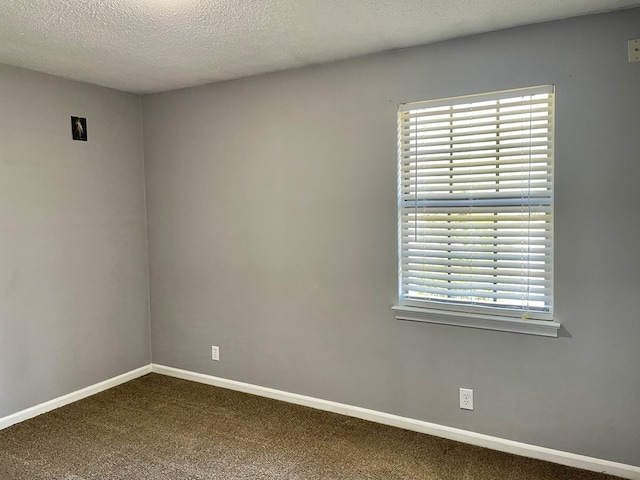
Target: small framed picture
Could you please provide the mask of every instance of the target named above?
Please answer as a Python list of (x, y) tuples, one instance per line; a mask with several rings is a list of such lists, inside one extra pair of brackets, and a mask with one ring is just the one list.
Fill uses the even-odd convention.
[(87, 141), (87, 123), (86, 118), (71, 116), (72, 138), (74, 140), (83, 141)]

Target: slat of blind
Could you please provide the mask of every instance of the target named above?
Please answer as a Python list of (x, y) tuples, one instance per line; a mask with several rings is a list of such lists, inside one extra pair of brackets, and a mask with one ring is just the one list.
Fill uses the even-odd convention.
[[(501, 229), (492, 229), (490, 227), (480, 232), (472, 230), (448, 229), (433, 229), (426, 227), (422, 228), (413, 226), (403, 226), (401, 230), (402, 235), (410, 237), (420, 237), (420, 243), (439, 240), (460, 238), (465, 241), (471, 241), (475, 238), (481, 239), (490, 237), (492, 241), (502, 240), (508, 243), (520, 241), (526, 243), (523, 238), (523, 232), (510, 230), (505, 232)], [(549, 230), (540, 229), (540, 231), (533, 231), (533, 229), (527, 229), (528, 237), (533, 241), (543, 241), (551, 236)]]
[[(433, 185), (440, 185), (444, 184), (451, 185), (457, 185), (461, 184), (468, 185), (492, 183), (502, 185), (511, 182), (527, 183), (531, 181), (546, 180), (548, 184), (552, 178), (552, 175), (543, 171), (530, 171), (525, 173), (519, 172), (508, 172), (503, 174), (470, 176), (466, 173), (463, 175), (452, 175), (451, 178), (442, 178), (442, 176), (426, 176), (421, 178), (419, 184), (420, 189), (427, 189)], [(411, 185), (410, 180), (406, 185)]]
[(507, 231), (494, 225), (486, 224), (482, 227), (477, 229), (468, 228), (464, 229), (464, 225), (455, 225), (457, 234), (453, 230), (445, 231), (446, 228), (441, 227), (434, 231), (427, 227), (403, 226), (400, 231), (401, 235), (407, 237), (408, 242), (414, 241), (422, 243), (432, 241), (440, 243), (447, 242), (456, 242), (456, 238), (461, 242), (470, 242), (476, 237), (480, 242), (484, 239), (489, 239), (493, 242), (498, 242), (504, 239), (506, 243), (517, 243), (514, 239), (523, 244), (531, 243), (526, 239), (531, 239), (531, 241), (546, 239), (551, 237), (551, 230), (543, 228), (546, 225), (540, 225), (541, 228), (525, 224), (512, 227)]
[(419, 117), (424, 115), (428, 115), (432, 117), (445, 116), (449, 115), (453, 112), (463, 115), (476, 112), (482, 112), (494, 109), (498, 106), (506, 111), (518, 112), (524, 110), (528, 111), (547, 107), (549, 104), (549, 98), (545, 95), (536, 95), (537, 98), (526, 95), (517, 99), (508, 99), (478, 100), (471, 102), (461, 102), (450, 105), (436, 105), (426, 102), (421, 105), (411, 105), (415, 108), (405, 108), (409, 105), (403, 105), (400, 110), (403, 118)]
[(522, 158), (529, 162), (531, 157), (535, 158), (541, 156), (545, 157), (551, 153), (551, 149), (543, 148), (538, 147), (533, 153), (530, 149), (508, 150), (503, 149), (498, 152), (481, 152), (471, 155), (465, 152), (459, 153), (455, 153), (449, 152), (445, 155), (441, 155), (413, 153), (406, 153), (401, 156), (403, 166), (418, 165), (418, 166), (429, 165), (425, 162), (432, 162), (443, 161), (452, 162), (457, 165), (462, 165), (461, 161), (471, 160), (470, 165), (478, 164), (481, 159), (487, 159), (486, 165), (499, 164), (501, 159), (505, 161), (513, 159), (520, 160), (518, 163), (522, 163)]
[(539, 255), (551, 253), (551, 246), (527, 244), (519, 245), (509, 244), (505, 245), (497, 244), (477, 244), (465, 243), (463, 238), (452, 239), (447, 243), (431, 243), (426, 245), (413, 235), (408, 234), (403, 241), (406, 247), (408, 257), (428, 256), (431, 252), (435, 256), (441, 252), (451, 252), (452, 256), (456, 252), (472, 253), (481, 254), (486, 253), (505, 254), (524, 254), (525, 250), (530, 255)]
[(487, 165), (499, 165), (507, 162), (520, 164), (524, 162), (534, 164), (546, 161), (552, 150), (540, 147), (535, 150), (528, 149), (503, 149), (499, 151), (483, 151), (470, 154), (466, 152), (459, 153), (453, 152), (448, 152), (445, 154), (423, 154), (419, 152), (413, 152), (410, 154), (405, 154), (401, 156), (403, 169), (412, 166), (415, 168), (442, 168), (446, 164), (458, 166), (464, 166), (467, 161), (468, 166)]
[(463, 154), (459, 155), (450, 153), (446, 155), (429, 155), (415, 154), (407, 155), (401, 166), (401, 170), (405, 175), (410, 173), (416, 175), (423, 171), (439, 171), (446, 168), (463, 170), (466, 168), (470, 169), (481, 167), (501, 167), (508, 164), (523, 166), (524, 163), (527, 169), (543, 168), (549, 164), (548, 157), (549, 153), (544, 150), (531, 151), (526, 148), (521, 151), (498, 152), (489, 150), (471, 154)]
[[(421, 262), (417, 263), (414, 262), (415, 259), (407, 259), (402, 262), (403, 271), (407, 272), (412, 271), (416, 266), (424, 271), (434, 267), (436, 268), (440, 266), (447, 267), (462, 267), (467, 268), (470, 264), (467, 259), (457, 260), (446, 257), (442, 259), (434, 258), (423, 258)], [(492, 260), (486, 261), (478, 260), (474, 260), (472, 265), (476, 268), (497, 268), (508, 272), (514, 269), (522, 273), (523, 263), (520, 261), (508, 261)], [(544, 268), (542, 265), (533, 265), (527, 270), (537, 272)], [(546, 270), (543, 275), (547, 275)]]
[(490, 116), (496, 116), (496, 112), (501, 112), (506, 115), (520, 115), (525, 114), (529, 115), (532, 112), (550, 112), (551, 110), (549, 99), (543, 99), (531, 100), (528, 104), (527, 102), (513, 103), (506, 103), (466, 104), (469, 106), (455, 106), (449, 109), (443, 108), (421, 108), (402, 113), (402, 120), (405, 122), (415, 118), (430, 118), (434, 121), (446, 119), (452, 117), (457, 119), (468, 118), (482, 118)]
[[(413, 288), (410, 290), (406, 290), (410, 297), (411, 298), (421, 298), (410, 294), (413, 292), (439, 294), (439, 295), (453, 299), (465, 299), (464, 303), (473, 305), (475, 303), (481, 304), (481, 299), (508, 300), (514, 300), (527, 301), (527, 297), (533, 297), (534, 302), (538, 296), (541, 301), (543, 301), (545, 296), (543, 295), (537, 296), (533, 293), (528, 292), (527, 294), (514, 294), (502, 292), (496, 293), (489, 293), (479, 290), (469, 290), (471, 289), (456, 291), (446, 289), (424, 288)], [(476, 302), (471, 302), (466, 299), (469, 297), (474, 297)], [(512, 302), (512, 305), (518, 305), (518, 303)]]
[[(537, 210), (550, 205), (550, 197), (546, 191), (540, 190), (531, 190), (528, 197), (521, 197), (518, 192), (514, 193), (505, 191), (501, 192), (474, 192), (470, 193), (464, 192), (444, 194), (440, 193), (433, 194), (421, 192), (419, 196), (409, 192), (403, 195), (401, 210), (400, 214), (403, 216), (403, 220), (408, 220), (409, 211), (414, 216), (421, 208), (442, 207), (451, 206), (451, 207), (463, 205), (464, 202), (469, 207), (477, 208), (482, 206), (493, 205), (497, 207), (511, 207), (515, 206), (521, 208), (528, 205), (535, 206)], [(411, 217), (411, 221), (415, 221), (415, 217)]]
[(456, 105), (444, 106), (431, 105), (425, 104), (405, 111), (401, 106), (401, 119), (409, 119), (423, 117), (428, 117), (434, 119), (443, 118), (456, 114), (461, 117), (478, 115), (487, 112), (493, 111), (497, 108), (509, 113), (517, 114), (523, 112), (537, 111), (551, 108), (549, 97), (543, 95), (536, 98), (527, 95), (523, 97), (521, 101), (508, 101), (505, 99), (498, 99), (490, 101), (481, 100), (472, 102), (462, 103)]
[(442, 279), (425, 280), (412, 277), (410, 285), (418, 287), (425, 287), (446, 288), (453, 291), (460, 290), (466, 290), (475, 289), (483, 291), (502, 292), (530, 292), (538, 294), (545, 294), (550, 293), (551, 289), (543, 286), (536, 286), (529, 282), (520, 285), (512, 284), (501, 284), (486, 282), (475, 281), (468, 279), (461, 278), (457, 280), (453, 279), (449, 281)]
[(532, 180), (552, 180), (550, 168), (537, 167), (526, 170), (521, 169), (518, 171), (512, 168), (506, 171), (498, 171), (494, 166), (493, 171), (488, 169), (482, 169), (475, 171), (467, 168), (461, 169), (452, 166), (447, 169), (443, 168), (431, 170), (423, 169), (422, 174), (416, 175), (415, 173), (402, 176), (403, 187), (427, 185), (431, 183), (447, 183), (454, 184), (468, 182), (468, 183), (497, 182), (510, 182), (512, 183), (516, 181), (528, 183)]
[(483, 296), (491, 298), (517, 298), (525, 292), (529, 295), (538, 296), (539, 299), (543, 299), (548, 292), (543, 289), (539, 290), (524, 286), (517, 289), (502, 289), (497, 286), (489, 287), (483, 284), (475, 284), (467, 282), (462, 282), (458, 284), (447, 282), (426, 282), (422, 283), (412, 282), (407, 285), (407, 290), (412, 290), (416, 292), (427, 292), (436, 290), (445, 295), (458, 296)]
[(464, 289), (453, 290), (447, 289), (439, 289), (435, 287), (430, 287), (426, 286), (416, 287), (412, 286), (410, 293), (431, 293), (455, 300), (466, 299), (471, 296), (476, 302), (480, 303), (484, 299), (490, 299), (494, 301), (499, 301), (503, 302), (506, 300), (527, 301), (528, 298), (543, 300), (545, 294), (536, 294), (535, 292), (525, 291), (519, 293), (511, 292), (489, 291), (472, 289), (468, 286)]
[[(433, 228), (440, 230), (448, 228), (448, 227), (455, 228), (455, 231), (469, 231), (473, 236), (473, 232), (478, 232), (474, 235), (480, 237), (488, 231), (495, 231), (495, 228), (490, 227), (486, 223), (466, 225), (465, 224), (452, 226), (447, 223), (434, 223)], [(411, 237), (415, 238), (425, 234), (420, 232), (420, 229), (414, 226), (403, 226), (401, 232), (408, 235), (408, 241), (411, 241)], [(531, 229), (531, 235), (534, 237), (551, 236), (551, 232), (550, 227), (544, 228), (536, 228), (534, 225)], [(517, 229), (521, 230), (529, 228), (527, 224), (511, 222), (510, 223), (506, 223), (500, 228), (505, 229)], [(446, 237), (450, 235), (442, 235)]]
[[(465, 242), (461, 237), (448, 243), (430, 243), (416, 252), (438, 252), (442, 251), (461, 252), (486, 252), (517, 253), (528, 251), (539, 254), (544, 252), (545, 248), (550, 249), (550, 240), (546, 240), (539, 243), (531, 242), (527, 244), (517, 244), (519, 243), (506, 244), (502, 242), (491, 243), (491, 240), (483, 242), (479, 241), (469, 242)], [(411, 240), (411, 235), (406, 235), (407, 240)]]
[[(542, 265), (550, 256), (549, 254), (545, 255), (534, 255), (528, 254), (524, 259), (519, 256), (506, 253), (488, 255), (482, 252), (478, 252), (472, 257), (476, 260), (496, 261), (504, 260), (512, 262), (517, 258), (520, 262), (520, 267), (524, 269), (528, 266), (535, 268), (540, 268)], [(449, 255), (449, 254), (433, 252), (428, 255), (424, 255), (422, 256), (429, 259), (434, 258), (444, 258), (454, 260), (463, 261), (469, 259), (469, 255)], [(411, 257), (414, 261), (415, 260), (421, 257), (418, 254)]]
[(470, 165), (461, 165), (454, 163), (434, 165), (409, 169), (402, 168), (403, 179), (414, 181), (423, 176), (434, 177), (469, 176), (487, 174), (494, 174), (498, 168), (501, 174), (517, 174), (519, 178), (525, 175), (529, 172), (536, 173), (551, 173), (551, 166), (547, 163), (543, 163), (527, 165), (527, 169), (523, 170), (523, 161), (521, 158), (518, 162), (510, 162), (507, 164), (494, 164), (488, 165), (480, 162)]
[(407, 114), (401, 118), (400, 129), (405, 136), (404, 140), (410, 139), (417, 131), (424, 131), (459, 130), (470, 129), (476, 127), (484, 127), (489, 125), (510, 127), (516, 124), (526, 125), (525, 128), (538, 122), (551, 122), (553, 106), (549, 103), (544, 109), (540, 108), (517, 112), (510, 112), (502, 110), (499, 106), (495, 106), (491, 111), (474, 112), (467, 116), (454, 113), (442, 115), (431, 115), (426, 112), (411, 116)]
[(483, 283), (487, 283), (493, 285), (503, 286), (511, 288), (515, 285), (518, 286), (547, 287), (551, 287), (551, 281), (545, 278), (528, 276), (524, 277), (520, 275), (516, 277), (508, 278), (503, 272), (500, 279), (491, 276), (491, 272), (486, 272), (482, 275), (478, 274), (470, 274), (467, 272), (459, 272), (451, 271), (427, 276), (417, 274), (410, 277), (412, 281), (423, 280), (430, 280), (443, 282), (448, 282)]
[(486, 268), (510, 270), (511, 269), (520, 269), (521, 275), (525, 275), (524, 269), (539, 270), (545, 270), (544, 261), (550, 254), (535, 255), (531, 255), (527, 258), (523, 258), (519, 255), (505, 253), (486, 255), (481, 252), (477, 252), (475, 257), (471, 258), (457, 252), (449, 252), (449, 255), (438, 252), (429, 252), (432, 254), (426, 255), (413, 255), (409, 256), (403, 260), (402, 265), (407, 271), (415, 271), (420, 270), (428, 273), (429, 269), (424, 267), (429, 267), (433, 265), (439, 265), (445, 267), (450, 267), (454, 270), (461, 268), (476, 268), (481, 269)]
[[(423, 218), (425, 214), (430, 214), (434, 217), (440, 217), (440, 222), (449, 222), (440, 229), (451, 230), (458, 226), (449, 224), (457, 219), (460, 224), (461, 216), (474, 211), (470, 209), (465, 211), (460, 206), (465, 199), (448, 200), (442, 197), (436, 197), (426, 200), (413, 200), (414, 194), (411, 198), (403, 202), (401, 220), (405, 222), (413, 222), (413, 226), (421, 228), (432, 225), (432, 220), (428, 222)], [(521, 218), (529, 223), (542, 219), (541, 215), (547, 215), (552, 216), (549, 205), (545, 203), (545, 199), (532, 199), (530, 203), (525, 203), (520, 205), (512, 203), (510, 198), (499, 198), (471, 199), (475, 206), (470, 208), (477, 208), (479, 212), (495, 214), (495, 221), (501, 220), (500, 214), (514, 212), (508, 207), (531, 208), (532, 211), (529, 216)], [(487, 207), (490, 203), (493, 199), (505, 210), (488, 211)], [(451, 207), (451, 213), (443, 213), (442, 208)], [(487, 228), (488, 224), (483, 222), (483, 229)]]
[[(508, 183), (502, 184), (494, 182), (490, 184), (481, 184), (479, 183), (474, 186), (475, 191), (487, 193), (493, 192), (497, 190), (503, 190), (501, 191), (510, 190), (512, 191), (518, 188), (518, 183)], [(440, 186), (432, 186), (428, 189), (419, 187), (415, 189), (419, 192), (441, 192), (462, 193), (468, 190), (463, 188), (464, 184), (460, 184), (455, 189), (451, 186), (442, 185)], [(539, 182), (532, 184), (533, 187), (540, 189), (551, 188), (551, 182), (547, 181), (546, 183), (544, 179)]]
[(435, 146), (445, 147), (449, 145), (455, 145), (468, 144), (480, 146), (482, 144), (496, 148), (500, 148), (518, 145), (526, 146), (535, 145), (538, 141), (549, 139), (551, 136), (546, 129), (538, 129), (532, 132), (521, 129), (504, 135), (501, 131), (499, 137), (497, 134), (489, 135), (478, 132), (464, 132), (452, 131), (448, 133), (442, 133), (437, 136), (431, 135), (412, 136), (404, 140), (402, 150), (411, 152), (418, 151), (422, 148), (432, 148)]
[(473, 134), (479, 131), (504, 128), (509, 129), (520, 126), (520, 130), (547, 128), (552, 119), (550, 118), (552, 105), (543, 111), (525, 111), (517, 113), (511, 112), (505, 112), (498, 107), (490, 112), (478, 112), (467, 117), (454, 114), (449, 116), (442, 116), (435, 118), (426, 113), (413, 118), (403, 118), (400, 127), (404, 136), (403, 141), (412, 141), (415, 135), (432, 132), (434, 137), (443, 136), (452, 133), (462, 133)]
[(463, 274), (460, 272), (445, 272), (434, 276), (414, 275), (408, 278), (408, 282), (414, 282), (419, 285), (425, 282), (437, 282), (437, 286), (445, 286), (444, 283), (461, 284), (467, 284), (471, 283), (486, 284), (483, 288), (500, 288), (503, 286), (508, 289), (515, 287), (527, 286), (538, 289), (550, 287), (552, 283), (551, 279), (538, 276), (521, 276), (508, 278), (503, 273), (499, 279), (484, 275)]
[(440, 243), (452, 243), (463, 242), (471, 244), (478, 243), (529, 244), (534, 244), (537, 242), (547, 242), (551, 237), (549, 230), (534, 231), (522, 229), (518, 232), (514, 231), (503, 232), (501, 229), (488, 227), (486, 230), (480, 231), (475, 230), (467, 231), (461, 230), (461, 234), (454, 234), (447, 232), (439, 234), (427, 229), (418, 229), (414, 227), (403, 227), (401, 230), (402, 237), (406, 237), (406, 242), (419, 242), (423, 244), (431, 242)]
[(508, 122), (502, 127), (499, 122), (494, 120), (493, 125), (482, 126), (478, 126), (473, 123), (463, 126), (456, 127), (452, 125), (430, 126), (427, 128), (415, 128), (410, 131), (407, 131), (402, 141), (402, 145), (415, 145), (426, 140), (433, 142), (440, 141), (444, 142), (453, 138), (463, 141), (469, 141), (473, 139), (480, 141), (484, 139), (501, 140), (525, 139), (534, 136), (539, 136), (545, 134), (551, 137), (550, 128), (550, 122), (546, 119), (538, 119), (526, 122)]
[[(458, 209), (449, 213), (439, 213), (436, 208), (426, 208), (415, 207), (416, 212), (408, 213), (402, 217), (414, 225), (406, 225), (407, 228), (419, 228), (440, 229), (444, 230), (477, 228), (479, 230), (495, 229), (503, 227), (515, 228), (519, 226), (527, 230), (534, 222), (542, 226), (542, 222), (547, 222), (551, 220), (552, 214), (544, 209), (527, 214), (521, 214), (510, 210), (489, 212), (484, 207), (480, 213), (469, 210), (465, 212)], [(410, 201), (405, 210), (411, 210)], [(527, 208), (526, 204), (523, 208)]]
[[(509, 237), (501, 232), (496, 233), (492, 232), (483, 232), (475, 236), (469, 235), (447, 236), (443, 235), (439, 236), (427, 234), (419, 234), (407, 229), (403, 229), (402, 234), (402, 241), (406, 246), (408, 251), (422, 251), (427, 249), (434, 250), (439, 246), (443, 247), (450, 246), (452, 251), (459, 246), (467, 246), (467, 250), (472, 250), (477, 247), (488, 245), (494, 247), (493, 250), (506, 249), (504, 250), (512, 249), (517, 250), (518, 248), (529, 247), (537, 251), (542, 248), (551, 244), (551, 235), (547, 235), (536, 232), (530, 237), (526, 239), (514, 235)], [(465, 249), (457, 248), (461, 251)]]
[[(409, 264), (404, 263), (407, 269), (407, 277), (427, 278), (432, 273), (450, 274), (475, 272), (479, 275), (493, 275), (498, 271), (507, 278), (518, 278), (522, 277), (522, 270), (519, 268), (498, 268), (487, 262), (488, 267), (479, 267), (475, 262), (473, 265), (473, 270), (467, 265), (455, 268), (447, 265), (429, 265), (429, 272), (426, 273), (421, 270), (412, 270)], [(525, 278), (535, 278), (550, 281), (550, 279), (543, 270), (528, 270)]]
[[(498, 149), (498, 145), (491, 143), (492, 144), (461, 146), (453, 146), (438, 148), (437, 145), (428, 149), (419, 150), (415, 153), (419, 155), (433, 155), (459, 153), (466, 153), (471, 159), (473, 156), (472, 152), (485, 152), (489, 150), (494, 150)], [(509, 144), (501, 145), (500, 147), (509, 151), (512, 153), (518, 151), (529, 154), (530, 150), (539, 147), (550, 147), (552, 144), (551, 140), (545, 141), (541, 138), (533, 138), (531, 142), (526, 144)], [(413, 148), (407, 148), (402, 151), (414, 156)]]
[(470, 134), (468, 135), (480, 134), (518, 132), (523, 131), (523, 127), (526, 129), (550, 129), (551, 123), (551, 119), (549, 115), (545, 115), (534, 118), (520, 119), (515, 119), (500, 122), (499, 128), (495, 128), (497, 123), (495, 116), (483, 119), (476, 118), (461, 120), (455, 119), (451, 119), (447, 121), (432, 123), (425, 123), (414, 121), (404, 121), (401, 128), (404, 137), (403, 141), (408, 141), (430, 136), (431, 132), (442, 132), (444, 137), (454, 131), (456, 135), (463, 134)]

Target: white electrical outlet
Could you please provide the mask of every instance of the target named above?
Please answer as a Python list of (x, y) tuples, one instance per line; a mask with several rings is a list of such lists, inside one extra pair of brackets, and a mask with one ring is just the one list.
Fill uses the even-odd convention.
[(473, 401), (473, 389), (459, 388), (460, 398), (460, 409), (470, 410), (474, 410)]
[(640, 39), (635, 39), (637, 40), (630, 40), (628, 43), (628, 50), (629, 62), (636, 62), (640, 61)]
[(221, 360), (220, 359), (219, 354), (219, 347), (217, 346), (212, 346), (212, 360), (217, 361)]

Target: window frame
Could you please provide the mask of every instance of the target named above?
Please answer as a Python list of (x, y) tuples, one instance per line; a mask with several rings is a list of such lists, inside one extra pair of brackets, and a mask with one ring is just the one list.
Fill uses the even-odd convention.
[[(398, 228), (398, 304), (393, 307), (397, 319), (443, 324), (556, 337), (561, 324), (553, 320), (553, 154), (555, 113), (555, 89), (553, 85), (547, 85), (471, 95), (398, 105)], [(407, 209), (404, 204), (405, 198), (403, 192), (403, 143), (407, 138), (403, 133), (403, 114), (410, 112), (415, 116), (422, 109), (437, 107), (451, 107), (478, 102), (531, 96), (543, 91), (547, 92), (551, 95), (550, 131), (548, 135), (551, 143), (548, 161), (551, 169), (549, 201), (550, 217), (550, 260), (544, 264), (545, 274), (551, 277), (550, 295), (545, 297), (545, 311), (540, 311), (501, 306), (495, 307), (487, 306), (487, 301), (483, 304), (479, 304), (474, 301), (438, 301), (434, 298), (426, 299), (406, 298), (404, 294), (403, 262), (404, 258), (403, 228), (409, 224), (401, 218)], [(528, 190), (526, 200), (529, 204), (530, 213), (532, 200), (531, 187), (533, 183), (530, 178), (526, 183)], [(498, 137), (500, 130), (500, 121), (496, 120), (495, 129)], [(456, 143), (451, 136), (451, 149), (463, 141)], [(443, 268), (451, 270), (452, 266), (449, 262)], [(471, 237), (470, 243), (474, 243), (479, 237)], [(417, 205), (419, 196), (416, 192), (414, 201)], [(496, 149), (496, 157), (500, 152), (502, 145)], [(527, 238), (529, 244), (533, 238), (530, 234)], [(493, 200), (493, 204), (487, 203), (489, 207), (496, 204), (497, 200)], [(504, 196), (507, 200), (499, 200), (509, 203), (508, 196)], [(531, 214), (529, 216), (529, 229), (531, 224)], [(493, 282), (496, 289), (499, 282)], [(532, 161), (530, 156), (528, 160), (530, 166)], [(525, 198), (520, 192), (521, 199)], [(460, 205), (465, 206), (464, 200)]]

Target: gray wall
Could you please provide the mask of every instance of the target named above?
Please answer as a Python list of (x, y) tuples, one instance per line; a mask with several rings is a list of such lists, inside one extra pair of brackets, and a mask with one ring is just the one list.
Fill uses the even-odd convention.
[[(326, 65), (143, 97), (149, 231), (153, 361), (162, 364), (354, 405), (543, 446), (640, 466), (640, 374), (640, 278), (639, 221), (640, 195), (640, 63), (627, 64), (627, 39), (640, 37), (640, 9), (526, 27)], [(562, 338), (553, 339), (456, 327), (396, 321), (390, 308), (397, 299), (396, 180), (396, 113), (397, 103), (550, 83), (557, 85), (556, 216), (556, 319), (563, 323)], [(458, 387), (474, 388), (476, 409), (469, 413), (458, 408)], [(221, 362), (210, 361), (210, 346), (221, 346)]]
[[(150, 360), (146, 240), (141, 113), (139, 97), (0, 65), (0, 417), (4, 416), (148, 364)], [(71, 115), (88, 117), (89, 142), (79, 142), (71, 140)]]

